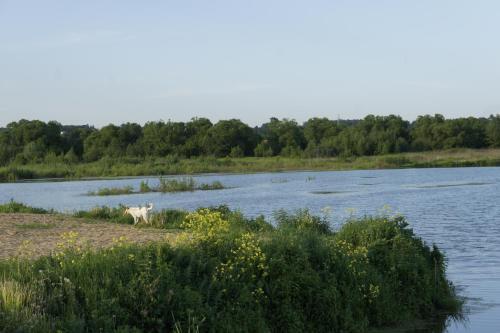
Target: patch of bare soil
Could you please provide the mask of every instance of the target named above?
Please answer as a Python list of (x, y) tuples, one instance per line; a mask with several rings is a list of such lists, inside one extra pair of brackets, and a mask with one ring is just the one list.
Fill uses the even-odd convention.
[(0, 259), (11, 257), (20, 254), (20, 251), (29, 251), (35, 257), (49, 254), (56, 249), (58, 243), (62, 241), (61, 235), (70, 231), (78, 233), (78, 243), (87, 244), (95, 248), (110, 246), (117, 239), (124, 237), (131, 243), (144, 243), (163, 240), (173, 240), (176, 236), (176, 232), (159, 229), (147, 228), (139, 228), (129, 225), (116, 224), (102, 221), (93, 221), (54, 214), (17, 214), (0, 214)]

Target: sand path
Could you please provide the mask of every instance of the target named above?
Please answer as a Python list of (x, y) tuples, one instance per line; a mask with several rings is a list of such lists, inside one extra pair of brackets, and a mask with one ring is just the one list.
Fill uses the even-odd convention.
[(55, 250), (58, 243), (62, 241), (61, 234), (72, 231), (78, 233), (78, 244), (88, 244), (93, 247), (105, 247), (113, 244), (113, 240), (125, 236), (128, 242), (143, 243), (176, 238), (177, 232), (150, 228), (140, 228), (129, 225), (116, 224), (103, 221), (95, 221), (56, 214), (0, 214), (0, 259), (14, 256), (23, 253), (29, 252), (35, 257), (48, 254)]

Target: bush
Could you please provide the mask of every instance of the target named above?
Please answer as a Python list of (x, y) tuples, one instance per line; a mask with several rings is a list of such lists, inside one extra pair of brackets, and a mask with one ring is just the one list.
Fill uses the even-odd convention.
[[(246, 230), (250, 224), (239, 213), (229, 211), (223, 206), (218, 209), (202, 209), (186, 215), (183, 225), (187, 229), (186, 240), (172, 247), (166, 242), (141, 246), (131, 245), (120, 239), (110, 248), (93, 251), (79, 249), (73, 235), (66, 235), (56, 254), (30, 262), (20, 258), (0, 261), (0, 302), (21, 315), (13, 316), (0, 312), (0, 331), (143, 332), (163, 332), (187, 328), (202, 332), (259, 331), (365, 332), (372, 328), (431, 317), (439, 311), (459, 311), (460, 303), (445, 275), (444, 257), (437, 248), (431, 249), (415, 236), (402, 218), (377, 217), (350, 221), (336, 233), (324, 230), (321, 221), (302, 211), (294, 215), (289, 214), (276, 229), (257, 234)], [(100, 210), (96, 215), (113, 216), (116, 210)], [(20, 301), (5, 303), (6, 296)]]
[(321, 217), (312, 215), (307, 209), (303, 210), (299, 210), (294, 214), (290, 214), (283, 210), (278, 211), (275, 213), (275, 217), (278, 227), (284, 229), (291, 228), (301, 230), (313, 230), (320, 233), (325, 234), (331, 234), (329, 223), (326, 219)]

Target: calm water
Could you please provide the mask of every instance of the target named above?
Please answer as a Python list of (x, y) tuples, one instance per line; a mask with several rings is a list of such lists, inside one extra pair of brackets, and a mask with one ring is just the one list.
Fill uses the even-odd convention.
[[(131, 185), (137, 188), (144, 178), (136, 179), (0, 184), (0, 203), (11, 199), (35, 206), (70, 212), (79, 209), (88, 209), (98, 205), (135, 205), (153, 202), (156, 209), (169, 208), (193, 209), (202, 206), (226, 204), (252, 216), (263, 214), (270, 217), (276, 209), (294, 210), (300, 208), (307, 208), (316, 213), (321, 213), (322, 208), (330, 207), (332, 224), (338, 226), (350, 215), (377, 214), (385, 205), (406, 216), (415, 232), (429, 243), (435, 242), (448, 255), (448, 276), (467, 300), (468, 321), (459, 323), (449, 323), (446, 332), (500, 332), (500, 168), (455, 168), (451, 169), (424, 169), (322, 172), (267, 173), (246, 175), (207, 175), (195, 177), (200, 182), (211, 182), (217, 180), (232, 188), (218, 191), (203, 191), (168, 194), (153, 193), (136, 195), (101, 197), (88, 197), (85, 193), (104, 187)], [(149, 178), (149, 185), (156, 185), (157, 179)]]

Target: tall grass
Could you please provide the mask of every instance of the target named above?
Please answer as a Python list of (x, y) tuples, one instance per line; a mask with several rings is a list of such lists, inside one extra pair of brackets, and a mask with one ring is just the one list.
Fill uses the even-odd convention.
[(97, 332), (168, 332), (185, 330), (223, 332), (241, 331), (264, 332), (278, 331), (347, 332), (365, 332), (370, 328), (396, 324), (415, 319), (427, 319), (442, 311), (457, 313), (461, 307), (450, 282), (446, 279), (444, 255), (435, 247), (430, 248), (411, 232), (403, 218), (376, 217), (350, 221), (336, 232), (324, 227), (323, 220), (303, 211), (296, 214), (281, 214), (279, 224), (274, 227), (261, 219), (248, 219), (223, 207), (187, 212), (181, 224), (186, 236), (174, 247), (166, 242), (139, 246), (118, 241), (113, 247), (97, 250), (74, 248), (69, 241), (53, 255), (32, 261), (19, 258), (0, 262), (0, 274), (11, 286), (20, 301), (11, 301), (9, 306), (25, 313), (24, 317), (0, 317), (0, 331), (46, 331)]
[(171, 192), (190, 191), (194, 191), (196, 187), (196, 183), (192, 177), (184, 177), (180, 179), (168, 179), (162, 177), (159, 181), (158, 192)]
[(453, 149), (453, 150), (395, 154), (373, 156), (320, 158), (262, 157), (230, 158), (203, 157), (188, 159), (161, 158), (135, 159), (103, 159), (97, 162), (73, 164), (60, 163), (45, 163), (22, 165), (14, 164), (0, 168), (0, 181), (5, 182), (26, 179), (53, 178), (67, 178), (132, 176), (189, 174), (223, 172), (250, 172), (300, 170), (340, 170), (365, 169), (439, 167), (496, 166), (500, 166), (500, 149)]
[(226, 188), (220, 181), (215, 181), (211, 183), (203, 183), (199, 184), (191, 177), (185, 177), (178, 179), (169, 179), (160, 177), (158, 186), (151, 187), (147, 181), (141, 181), (138, 191), (134, 191), (133, 187), (129, 186), (109, 188), (102, 188), (96, 191), (91, 191), (86, 194), (96, 196), (121, 195), (130, 194), (134, 194), (156, 192), (166, 193), (169, 192), (177, 192), (201, 190), (218, 190)]
[(0, 204), (0, 213), (26, 213), (41, 214), (54, 213), (54, 211), (52, 210), (47, 210), (42, 208), (32, 207), (26, 205), (22, 203), (17, 202), (12, 199), (7, 203), (3, 204)]
[(134, 193), (133, 188), (132, 186), (127, 186), (123, 187), (118, 187), (106, 188), (108, 187), (98, 189), (97, 191), (92, 191), (88, 192), (88, 195), (93, 196), (102, 196), (117, 195), (132, 194)]

